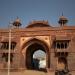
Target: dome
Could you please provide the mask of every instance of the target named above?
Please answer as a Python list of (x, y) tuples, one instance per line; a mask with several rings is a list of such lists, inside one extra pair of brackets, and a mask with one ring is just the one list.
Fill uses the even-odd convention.
[(60, 18), (58, 19), (62, 20), (66, 20), (68, 19), (64, 16), (60, 16)]
[(28, 26), (26, 28), (39, 27), (50, 27), (49, 23), (47, 22), (49, 21), (33, 21), (31, 22), (30, 22)]

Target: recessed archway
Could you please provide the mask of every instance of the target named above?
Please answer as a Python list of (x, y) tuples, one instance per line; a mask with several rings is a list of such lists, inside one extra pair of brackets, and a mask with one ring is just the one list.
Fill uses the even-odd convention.
[(37, 65), (37, 67), (34, 66), (33, 61), (33, 55), (34, 55), (36, 51), (40, 50), (44, 52), (46, 56), (45, 59), (46, 57), (46, 67), (43, 69), (50, 68), (50, 60), (49, 49), (46, 43), (40, 40), (36, 39), (33, 39), (31, 40), (26, 43), (25, 43), (23, 47), (26, 46), (25, 57), (25, 67), (28, 69), (37, 69), (38, 71), (39, 68), (39, 60), (35, 60), (38, 62)]
[(58, 62), (57, 69), (60, 70), (67, 70), (68, 68), (67, 61), (66, 57), (58, 57)]

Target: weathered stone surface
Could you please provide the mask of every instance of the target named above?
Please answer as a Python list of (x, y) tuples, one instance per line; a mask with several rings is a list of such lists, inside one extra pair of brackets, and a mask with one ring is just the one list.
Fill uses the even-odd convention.
[[(61, 49), (59, 49), (59, 52), (67, 52), (68, 54), (68, 56), (64, 58), (68, 59), (67, 60), (67, 66), (69, 70), (75, 70), (75, 26), (68, 26), (52, 27), (48, 25), (45, 25), (45, 28), (44, 26), (38, 27), (40, 26), (36, 27), (35, 25), (35, 27), (32, 25), (31, 25), (28, 27), (26, 28), (15, 28), (11, 30), (12, 32), (11, 31), (11, 36), (14, 37), (10, 40), (15, 42), (17, 43), (15, 48), (13, 52), (12, 50), (13, 56), (14, 54), (13, 59), (13, 61), (11, 65), (13, 65), (12, 68), (15, 69), (33, 69), (32, 64), (32, 56), (35, 51), (39, 49), (40, 49), (46, 52), (46, 69), (51, 70), (56, 70), (57, 68), (57, 63), (59, 63), (58, 60), (59, 56), (58, 58), (55, 54), (57, 52), (54, 46), (54, 42), (58, 40), (59, 41), (64, 41), (68, 40), (69, 41), (69, 45), (68, 45), (67, 49), (65, 49), (61, 51)], [(0, 29), (0, 43), (3, 42), (9, 41), (8, 35), (9, 31), (8, 29)], [(8, 53), (8, 51), (2, 51), (0, 48), (0, 60), (1, 64), (0, 65), (0, 70), (2, 67), (2, 69), (4, 68), (5, 69), (2, 62), (6, 63), (8, 62), (4, 62), (2, 59), (1, 54), (4, 52)], [(34, 24), (36, 25), (35, 22)], [(41, 24), (43, 25), (42, 22)], [(63, 57), (65, 56), (60, 56)], [(39, 24), (38, 22), (37, 24)], [(31, 28), (30, 26), (32, 26)]]

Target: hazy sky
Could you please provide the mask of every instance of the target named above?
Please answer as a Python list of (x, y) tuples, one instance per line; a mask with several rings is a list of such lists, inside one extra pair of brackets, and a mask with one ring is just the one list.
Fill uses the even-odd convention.
[(75, 25), (75, 0), (0, 0), (0, 27), (7, 27), (10, 21), (14, 21), (17, 16), (21, 19), (22, 23), (23, 26), (27, 25), (30, 21), (37, 20), (48, 20), (51, 25), (55, 26), (59, 23), (57, 23), (60, 15), (61, 17), (63, 11), (64, 16), (65, 16), (69, 19), (69, 23), (67, 24), (71, 25)]

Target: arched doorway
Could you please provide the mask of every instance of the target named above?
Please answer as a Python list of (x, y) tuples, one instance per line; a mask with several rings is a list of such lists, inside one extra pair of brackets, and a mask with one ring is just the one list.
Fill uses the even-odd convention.
[(64, 57), (59, 57), (58, 60), (58, 66), (59, 70), (62, 70), (67, 69), (67, 59)]
[[(25, 47), (26, 45), (25, 58), (25, 67), (28, 69), (37, 69), (38, 71), (39, 67), (39, 60), (37, 59), (34, 61), (38, 63), (34, 63), (33, 55), (34, 55), (36, 51), (40, 50), (44, 52), (46, 56), (45, 58), (46, 60), (46, 67), (43, 69), (50, 68), (50, 60), (49, 49), (46, 43), (40, 40), (36, 39), (33, 39), (24, 44)], [(37, 67), (34, 66), (34, 64), (37, 64)], [(39, 57), (39, 54), (38, 55)]]
[(59, 52), (56, 54), (58, 59), (57, 62), (57, 70), (61, 70), (59, 71), (64, 70), (68, 70), (68, 64), (67, 59), (68, 53), (66, 52)]

